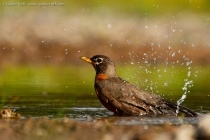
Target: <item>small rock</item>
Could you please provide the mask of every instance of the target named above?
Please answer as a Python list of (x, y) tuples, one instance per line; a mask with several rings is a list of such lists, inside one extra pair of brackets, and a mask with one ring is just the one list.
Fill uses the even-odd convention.
[(0, 110), (0, 117), (5, 118), (9, 118), (18, 119), (22, 116), (21, 115), (12, 111), (11, 109), (8, 108)]

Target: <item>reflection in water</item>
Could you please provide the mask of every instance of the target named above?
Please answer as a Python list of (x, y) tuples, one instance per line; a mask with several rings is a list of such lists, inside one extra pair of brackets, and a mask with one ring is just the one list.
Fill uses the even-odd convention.
[[(22, 108), (13, 107), (13, 109), (15, 108), (15, 110), (22, 113), (23, 114), (21, 118), (24, 119), (31, 117), (34, 118), (41, 118), (44, 116), (50, 119), (51, 118), (60, 118), (67, 117), (71, 119), (83, 122), (93, 122), (101, 120), (104, 121), (111, 123), (117, 124), (134, 125), (145, 125), (143, 124), (152, 125), (161, 125), (166, 123), (170, 123), (176, 125), (185, 123), (186, 124), (197, 124), (199, 120), (199, 116), (198, 118), (188, 117), (190, 118), (184, 118), (168, 116), (122, 116), (124, 117), (117, 116), (113, 116), (113, 113), (102, 107), (78, 107), (66, 108), (46, 107), (34, 108), (36, 107), (26, 108), (27, 107)], [(200, 116), (202, 116), (201, 113)]]

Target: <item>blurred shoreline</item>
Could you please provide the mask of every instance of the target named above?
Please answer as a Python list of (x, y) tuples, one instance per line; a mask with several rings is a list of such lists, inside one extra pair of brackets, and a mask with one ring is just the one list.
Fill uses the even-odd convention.
[(184, 65), (181, 63), (192, 62), (193, 65), (208, 65), (210, 62), (210, 39), (210, 26), (208, 16), (203, 14), (201, 15), (192, 13), (163, 16), (146, 17), (130, 16), (123, 16), (94, 14), (66, 14), (51, 12), (33, 12), (31, 11), (23, 14), (18, 13), (5, 15), (1, 17), (0, 26), (0, 58), (3, 66), (10, 65), (43, 65), (47, 64), (54, 65), (66, 65), (71, 64), (73, 65), (82, 64), (78, 57), (83, 55), (91, 57), (96, 54), (104, 54), (110, 56), (115, 62), (128, 62), (135, 61), (139, 63), (164, 64), (173, 64)]

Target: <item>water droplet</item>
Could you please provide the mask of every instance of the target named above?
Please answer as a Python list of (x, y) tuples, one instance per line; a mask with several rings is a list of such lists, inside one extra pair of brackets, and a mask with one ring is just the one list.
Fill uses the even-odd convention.
[(164, 86), (168, 86), (168, 82), (164, 82)]
[(175, 57), (175, 52), (173, 52), (172, 55), (172, 57)]
[(186, 88), (185, 86), (181, 89), (185, 91), (186, 89), (187, 91), (187, 86)]
[(181, 98), (183, 100), (187, 97), (185, 93)]
[(192, 64), (193, 61), (192, 60), (188, 62), (186, 62), (186, 66), (190, 66), (188, 65)]
[(192, 76), (191, 75), (191, 71), (188, 71), (188, 77)]

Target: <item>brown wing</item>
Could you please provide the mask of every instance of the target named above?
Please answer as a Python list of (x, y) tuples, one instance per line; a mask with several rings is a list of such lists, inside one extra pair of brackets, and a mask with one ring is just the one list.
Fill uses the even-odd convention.
[[(149, 114), (162, 114), (162, 112), (154, 107), (161, 98), (157, 96), (152, 98), (158, 98), (154, 101), (147, 95), (150, 94), (139, 90), (132, 85), (127, 82), (126, 82), (121, 79), (116, 77), (117, 78), (112, 78), (110, 79), (97, 81), (95, 84), (95, 87), (99, 90), (100, 94), (108, 99), (109, 99), (109, 104), (110, 104), (118, 110), (124, 114), (138, 115)], [(138, 91), (140, 96), (137, 96), (136, 92)], [(152, 93), (151, 96), (153, 96)]]
[[(135, 86), (125, 81), (118, 77), (114, 77), (106, 80), (101, 80), (96, 82), (95, 85), (100, 92), (104, 96), (109, 100), (109, 104), (118, 110), (118, 112), (123, 112), (123, 114), (137, 115), (150, 114), (174, 114), (175, 116), (175, 110), (176, 112), (177, 105), (166, 100), (157, 95), (149, 93), (139, 89)], [(180, 106), (180, 112), (185, 114), (185, 116), (197, 116), (197, 114), (190, 110), (184, 107)]]

